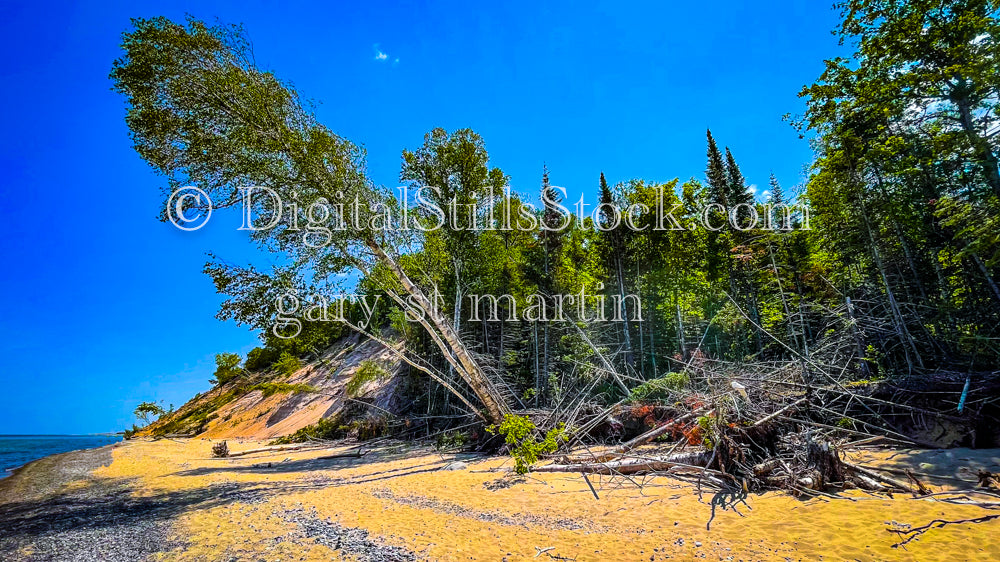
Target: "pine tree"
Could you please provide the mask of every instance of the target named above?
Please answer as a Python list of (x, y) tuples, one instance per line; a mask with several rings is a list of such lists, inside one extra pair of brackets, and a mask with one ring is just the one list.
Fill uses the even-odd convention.
[(710, 193), (714, 202), (722, 205), (728, 208), (729, 179), (727, 176), (725, 167), (722, 156), (710, 130), (707, 131), (708, 149), (707, 155), (708, 159), (708, 163), (706, 174)]
[[(621, 322), (622, 336), (626, 352), (625, 359), (625, 366), (631, 366), (634, 358), (634, 350), (629, 331), (628, 315), (625, 309), (625, 248), (622, 225), (620, 223), (617, 228), (602, 231), (601, 234), (607, 254), (605, 260), (607, 268), (614, 279), (614, 283), (621, 308), (617, 312), (625, 321)], [(613, 213), (610, 209), (616, 204), (613, 193), (609, 187), (603, 172), (600, 173), (601, 216), (606, 228), (612, 224), (614, 220)]]
[(768, 203), (770, 207), (769, 213), (770, 215), (770, 225), (772, 229), (780, 230), (785, 227), (783, 206), (785, 205), (785, 199), (782, 187), (772, 172), (769, 179), (770, 192)]
[(749, 204), (753, 202), (753, 195), (748, 191), (745, 179), (740, 170), (729, 148), (725, 147), (726, 159), (726, 175), (728, 187), (727, 199), (729, 204), (734, 207), (741, 204)]

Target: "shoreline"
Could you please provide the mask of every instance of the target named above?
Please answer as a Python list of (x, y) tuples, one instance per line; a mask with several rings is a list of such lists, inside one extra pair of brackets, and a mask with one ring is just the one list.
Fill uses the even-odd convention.
[[(50, 491), (81, 476), (84, 471), (88, 472), (101, 466), (106, 466), (112, 462), (110, 451), (123, 443), (119, 442), (95, 447), (89, 447), (48, 455), (32, 460), (13, 468), (5, 469), (6, 475), (0, 479), (0, 507), (5, 502), (4, 496), (10, 488), (24, 488), (23, 480), (37, 478), (41, 482), (32, 482), (34, 489), (46, 489)], [(98, 455), (103, 463), (95, 465)], [(31, 473), (38, 471), (37, 476)]]
[[(6, 467), (0, 470), (0, 482), (10, 479), (19, 471), (38, 461), (59, 455), (113, 446), (125, 442), (124, 438), (114, 442), (95, 446), (87, 446), (65, 451), (53, 453), (29, 460), (16, 466)], [(122, 435), (119, 433), (96, 433), (92, 434), (8, 434), (0, 435), (0, 439), (7, 438), (69, 438), (92, 437), (112, 437)]]
[[(510, 458), (441, 451), (411, 442), (373, 443), (362, 457), (351, 455), (358, 443), (317, 445), (299, 450), (269, 450), (228, 458), (212, 458), (214, 439), (136, 440), (53, 455), (30, 462), (0, 484), (0, 558), (7, 560), (142, 560), (193, 561), (223, 559), (312, 560), (349, 559), (379, 561), (451, 560), (534, 561), (540, 552), (572, 560), (797, 560), (832, 559), (885, 560), (908, 556), (919, 560), (1000, 559), (1000, 542), (991, 523), (954, 525), (934, 530), (906, 545), (906, 552), (892, 546), (898, 539), (885, 527), (888, 520), (919, 526), (935, 519), (966, 519), (984, 513), (980, 507), (848, 491), (833, 497), (798, 498), (775, 492), (748, 495), (746, 508), (712, 510), (713, 496), (700, 497), (695, 487), (670, 478), (653, 476), (628, 478), (590, 475), (596, 494), (579, 474), (535, 472), (523, 477), (510, 473)], [(875, 467), (932, 471), (939, 477), (925, 480), (937, 492), (973, 488), (977, 469), (1000, 470), (1000, 450), (940, 450), (870, 449), (851, 460)], [(258, 449), (261, 442), (230, 440), (232, 450)]]
[(9, 476), (0, 480), (0, 532), (0, 558), (13, 561), (51, 560), (79, 562), (97, 560), (112, 562), (142, 560), (155, 553), (172, 548), (174, 544), (169, 538), (170, 523), (145, 508), (130, 480), (104, 477), (101, 473), (113, 464), (115, 449), (127, 446), (119, 442), (106, 445), (63, 452), (36, 459), (19, 467)]

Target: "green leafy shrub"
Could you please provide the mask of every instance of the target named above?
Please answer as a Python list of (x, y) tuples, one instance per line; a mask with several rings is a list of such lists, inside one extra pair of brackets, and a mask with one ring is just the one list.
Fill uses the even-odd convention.
[(283, 352), (277, 362), (273, 366), (279, 373), (285, 376), (289, 376), (301, 368), (301, 363), (299, 359), (287, 352)]
[(230, 402), (242, 395), (242, 389), (232, 389), (200, 404), (196, 407), (186, 412), (181, 416), (176, 415), (165, 423), (155, 428), (154, 435), (166, 435), (174, 433), (196, 434), (203, 432), (208, 423), (218, 417), (217, 411)]
[(240, 364), (242, 360), (238, 354), (232, 353), (221, 353), (215, 355), (216, 369), (214, 373), (214, 378), (209, 381), (213, 384), (224, 384), (234, 379), (243, 373), (244, 371)]
[(272, 440), (271, 444), (286, 444), (306, 442), (312, 440), (332, 440), (342, 438), (346, 436), (350, 429), (348, 426), (342, 424), (338, 416), (327, 418), (322, 418), (315, 424), (301, 428), (292, 434)]
[(465, 433), (458, 431), (443, 432), (436, 438), (435, 449), (444, 451), (442, 450), (460, 449), (464, 447), (468, 441), (468, 437)]
[(647, 381), (633, 389), (631, 395), (631, 401), (648, 401), (669, 399), (671, 393), (683, 390), (690, 382), (688, 375), (684, 373), (670, 372), (661, 377)]
[(549, 430), (542, 441), (537, 440), (538, 430), (532, 421), (526, 416), (519, 416), (507, 414), (500, 426), (492, 425), (486, 428), (489, 433), (503, 435), (511, 456), (515, 462), (515, 470), (517, 474), (524, 474), (530, 471), (530, 467), (539, 459), (540, 455), (554, 453), (558, 448), (560, 439), (565, 442), (569, 440), (565, 430), (565, 424), (561, 423), (556, 427)]
[(141, 429), (135, 424), (131, 427), (133, 428), (124, 430), (123, 435), (123, 439), (128, 440), (133, 438), (137, 432)]
[(346, 394), (351, 397), (356, 397), (364, 385), (369, 382), (380, 379), (388, 378), (391, 374), (377, 362), (373, 360), (363, 360), (352, 377), (347, 383), (345, 387)]
[(157, 418), (165, 414), (166, 412), (163, 408), (154, 402), (143, 402), (138, 405), (134, 411), (134, 414), (139, 418), (143, 420), (145, 426), (150, 423), (150, 418)]
[(247, 358), (244, 365), (246, 370), (254, 372), (267, 370), (280, 359), (281, 351), (277, 349), (265, 347), (256, 347), (247, 353)]

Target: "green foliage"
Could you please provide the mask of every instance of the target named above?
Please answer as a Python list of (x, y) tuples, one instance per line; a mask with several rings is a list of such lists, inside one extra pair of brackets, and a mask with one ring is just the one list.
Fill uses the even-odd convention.
[(377, 362), (371, 359), (362, 361), (351, 378), (345, 386), (346, 393), (351, 397), (356, 397), (364, 385), (369, 382), (376, 380), (388, 378), (391, 374), (382, 366)]
[(215, 356), (216, 368), (214, 375), (214, 379), (210, 381), (213, 384), (224, 384), (236, 378), (244, 372), (240, 364), (242, 360), (238, 354), (232, 353), (220, 353)]
[(666, 400), (670, 398), (671, 394), (682, 390), (691, 382), (689, 377), (686, 373), (670, 372), (662, 377), (650, 380), (632, 389), (630, 400), (634, 402), (661, 400)]
[(247, 354), (247, 358), (245, 362), (245, 366), (246, 370), (253, 372), (263, 371), (270, 368), (276, 362), (280, 356), (280, 351), (272, 348), (264, 347), (255, 347)]
[(333, 440), (342, 438), (346, 436), (350, 428), (342, 423), (338, 416), (334, 416), (329, 418), (322, 418), (315, 424), (301, 428), (290, 435), (278, 438), (272, 441), (272, 444), (286, 444), (306, 442), (312, 440)]
[(466, 433), (459, 431), (448, 431), (440, 434), (438, 436), (435, 443), (435, 448), (440, 451), (456, 449), (462, 449), (468, 443), (468, 436)]
[(163, 415), (167, 412), (163, 408), (154, 402), (143, 402), (136, 407), (133, 414), (143, 420), (144, 425), (148, 425), (152, 417), (158, 417)]
[[(156, 427), (154, 433), (158, 435), (179, 434), (194, 434), (203, 432), (206, 425), (218, 416), (217, 411), (221, 408), (241, 395), (244, 390), (235, 388), (224, 392), (220, 392), (213, 398), (204, 400), (197, 406), (185, 412), (181, 415), (175, 415), (169, 421)], [(218, 392), (217, 388), (211, 392)]]
[(133, 424), (132, 428), (124, 430), (123, 435), (123, 439), (128, 440), (132, 438), (142, 429), (135, 424)]
[(558, 449), (560, 440), (565, 442), (569, 440), (565, 430), (565, 424), (561, 423), (556, 427), (549, 430), (541, 441), (537, 440), (538, 430), (532, 421), (527, 416), (507, 415), (499, 426), (493, 425), (486, 428), (489, 433), (503, 435), (511, 456), (515, 461), (515, 471), (519, 474), (524, 474), (530, 471), (530, 467), (539, 460), (540, 455), (553, 453)]
[(261, 390), (265, 398), (277, 393), (309, 393), (318, 392), (315, 387), (305, 384), (293, 384), (269, 382), (264, 382), (255, 385), (248, 390)]
[(286, 352), (283, 352), (277, 362), (273, 366), (278, 372), (280, 374), (284, 376), (289, 376), (301, 368), (301, 363), (298, 358)]
[[(529, 207), (516, 192), (494, 215), (482, 195), (511, 187), (504, 171), (492, 166), (484, 139), (472, 130), (431, 130), (416, 148), (402, 152), (402, 182), (439, 189), (434, 202), (471, 210), (431, 232), (368, 231), (365, 227), (332, 231), (328, 245), (309, 245), (300, 233), (281, 227), (252, 232), (254, 242), (286, 253), (285, 265), (265, 271), (212, 261), (204, 268), (226, 300), (218, 315), (261, 331), (264, 345), (249, 352), (243, 368), (263, 380), (291, 373), (345, 332), (340, 323), (302, 320), (300, 333), (290, 340), (275, 336), (276, 300), (290, 292), (303, 295), (352, 268), (365, 271), (357, 286), (366, 295), (415, 296), (407, 282), (433, 298), (446, 325), (429, 329), (408, 320), (396, 302), (384, 297), (372, 312), (376, 327), (390, 325), (421, 363), (462, 381), (455, 392), (490, 396), (475, 369), (450, 365), (462, 347), (440, 342), (446, 326), (455, 328), (469, 350), (494, 358), (499, 377), (511, 382), (511, 406), (550, 407), (585, 392), (596, 403), (613, 404), (624, 397), (613, 370), (646, 381), (632, 390), (632, 401), (667, 400), (691, 386), (686, 373), (663, 373), (673, 365), (721, 361), (736, 368), (748, 361), (785, 362), (820, 351), (854, 359), (845, 377), (869, 380), (944, 367), (990, 369), (1000, 361), (997, 344), (1000, 184), (996, 162), (1000, 135), (987, 136), (1000, 107), (995, 91), (1000, 69), (1000, 35), (995, 2), (844, 0), (840, 36), (856, 52), (827, 62), (824, 73), (802, 92), (808, 108), (799, 126), (811, 134), (816, 156), (804, 194), (795, 194), (770, 177), (770, 204), (809, 203), (813, 230), (798, 230), (810, 215), (757, 205), (746, 184), (765, 178), (745, 178), (731, 149), (710, 133), (693, 141), (707, 147), (703, 179), (655, 183), (632, 179), (611, 185), (603, 175), (592, 179), (604, 206), (596, 221), (606, 226), (615, 221), (610, 208), (627, 209), (634, 227), (592, 229), (595, 219), (574, 217), (560, 230), (524, 228), (524, 223), (560, 224), (558, 179), (542, 171), (543, 207)], [(361, 201), (360, 215), (370, 216), (375, 204), (398, 209), (392, 190), (377, 188), (365, 175), (363, 150), (321, 125), (297, 91), (257, 66), (241, 29), (156, 18), (137, 20), (123, 38), (124, 53), (111, 70), (114, 87), (127, 98), (127, 123), (139, 154), (174, 186), (199, 185), (216, 201), (238, 201), (238, 187), (265, 184), (301, 209), (318, 200)], [(555, 295), (575, 295), (586, 288), (584, 307), (560, 322), (472, 322), (468, 295), (511, 295), (497, 306), (500, 317), (538, 297), (552, 307)], [(661, 208), (686, 226), (700, 223), (707, 206), (718, 203), (791, 224), (792, 231), (652, 227)], [(450, 414), (456, 405), (439, 384), (413, 370), (407, 381), (417, 409)], [(350, 397), (388, 373), (378, 363), (364, 362), (345, 387)], [(219, 354), (215, 381), (221, 384), (241, 375), (238, 355)], [(533, 433), (506, 419), (495, 430), (515, 435), (516, 449)], [(642, 313), (643, 321), (595, 322), (599, 306), (603, 315)], [(517, 229), (470, 228), (512, 214)], [(612, 299), (631, 293), (639, 299), (617, 307)], [(184, 423), (206, 420), (211, 410), (199, 410)], [(725, 210), (709, 213), (713, 224), (725, 223)], [(362, 312), (347, 304), (345, 316), (355, 322)], [(253, 209), (263, 222), (268, 210)], [(517, 455), (530, 458), (531, 444)]]

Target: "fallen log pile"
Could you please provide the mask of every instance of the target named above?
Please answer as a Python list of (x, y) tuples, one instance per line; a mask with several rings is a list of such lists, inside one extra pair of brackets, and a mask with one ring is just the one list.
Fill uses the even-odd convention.
[[(671, 406), (618, 403), (591, 418), (619, 424), (630, 415), (644, 416), (648, 430), (622, 444), (594, 452), (585, 446), (583, 451), (557, 457), (553, 463), (534, 467), (533, 471), (606, 475), (610, 476), (661, 475), (696, 482), (699, 487), (728, 492), (737, 489), (749, 492), (784, 489), (795, 495), (823, 495), (853, 488), (882, 493), (905, 493), (923, 497), (933, 493), (924, 476), (910, 471), (888, 471), (847, 461), (845, 452), (860, 447), (899, 445), (926, 448), (947, 447), (948, 441), (917, 427), (974, 427), (978, 422), (969, 410), (959, 416), (897, 391), (887, 397), (888, 382), (858, 384), (816, 363), (785, 364), (770, 372), (706, 372), (698, 393), (686, 388)], [(953, 376), (946, 373), (934, 375), (938, 380)], [(581, 419), (588, 431), (596, 425)]]

